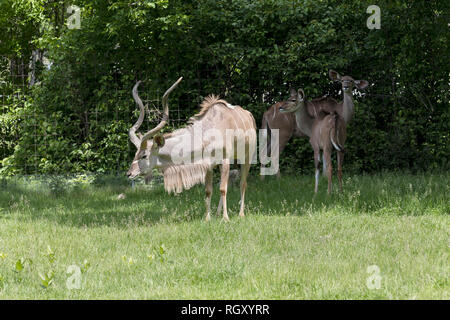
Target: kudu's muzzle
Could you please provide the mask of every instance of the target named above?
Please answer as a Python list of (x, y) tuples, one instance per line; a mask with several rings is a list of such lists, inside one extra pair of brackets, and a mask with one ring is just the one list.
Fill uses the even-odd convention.
[(134, 161), (131, 166), (127, 173), (127, 176), (129, 179), (133, 179), (137, 177), (140, 173), (140, 169), (137, 161)]

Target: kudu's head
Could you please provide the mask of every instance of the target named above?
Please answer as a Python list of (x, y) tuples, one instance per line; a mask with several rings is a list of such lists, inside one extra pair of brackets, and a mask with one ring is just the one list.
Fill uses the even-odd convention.
[(368, 81), (364, 80), (355, 80), (350, 76), (342, 76), (337, 72), (333, 70), (329, 70), (329, 76), (331, 80), (341, 82), (342, 86), (342, 89), (344, 93), (351, 93), (355, 85), (359, 90), (363, 90), (369, 85)]
[(290, 95), (289, 99), (282, 104), (278, 110), (282, 113), (290, 113), (295, 112), (304, 106), (305, 100), (305, 94), (303, 90), (299, 88), (297, 92), (294, 88), (290, 90)]
[(137, 151), (129, 170), (128, 170), (127, 175), (131, 180), (141, 175), (148, 175), (156, 165), (160, 148), (164, 146), (165, 140), (163, 136), (160, 132), (167, 123), (169, 118), (168, 96), (172, 92), (182, 79), (181, 77), (166, 91), (162, 98), (163, 112), (163, 117), (160, 123), (154, 128), (142, 135), (141, 133), (136, 134), (144, 119), (145, 113), (144, 105), (138, 95), (137, 91), (140, 81), (136, 83), (132, 91), (133, 97), (140, 109), (140, 114), (136, 123), (130, 128), (129, 133), (130, 141), (136, 146)]

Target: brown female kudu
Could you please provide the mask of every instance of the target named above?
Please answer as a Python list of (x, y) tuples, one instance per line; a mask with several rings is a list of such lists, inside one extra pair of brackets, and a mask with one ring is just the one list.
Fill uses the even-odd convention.
[[(272, 161), (279, 164), (279, 156), (283, 151), (287, 143), (291, 138), (293, 136), (300, 137), (305, 136), (298, 128), (295, 122), (295, 118), (294, 114), (290, 113), (284, 113), (279, 112), (280, 105), (283, 105), (284, 101), (283, 102), (279, 102), (271, 106), (263, 115), (261, 129), (269, 131), (267, 133), (268, 140), (267, 141), (267, 155), (272, 157)], [(278, 153), (271, 154), (271, 137), (270, 130), (273, 129), (279, 129)], [(280, 171), (279, 168), (276, 174), (278, 179), (280, 177)], [(261, 179), (264, 179), (265, 175), (260, 175)]]
[[(296, 113), (290, 112), (279, 112), (280, 107), (297, 95), (296, 90), (291, 90), (291, 96), (288, 101), (284, 101), (273, 105), (264, 113), (262, 123), (262, 128), (279, 129), (279, 154), (281, 154), (289, 139), (293, 136), (302, 137), (304, 136), (311, 137), (312, 127), (314, 120), (318, 117), (323, 117), (328, 114), (330, 115), (336, 113), (341, 116), (346, 124), (351, 121), (354, 114), (354, 106), (352, 94), (354, 84), (360, 90), (365, 89), (369, 83), (365, 80), (355, 80), (349, 76), (340, 76), (335, 70), (329, 70), (329, 76), (331, 80), (341, 82), (344, 99), (342, 102), (338, 102), (330, 97), (326, 97), (315, 99), (311, 101), (306, 101), (306, 108), (297, 110), (301, 111)], [(323, 156), (323, 171), (326, 172), (326, 160)], [(303, 89), (300, 96), (304, 97)], [(267, 147), (270, 148), (269, 142)], [(279, 171), (277, 174), (279, 178)]]
[[(294, 114), (297, 124), (301, 128), (306, 132), (310, 138), (310, 143), (314, 150), (315, 174), (315, 191), (317, 193), (319, 176), (320, 150), (322, 150), (324, 159), (327, 163), (328, 193), (331, 193), (332, 183), (332, 175), (331, 154), (333, 147), (338, 151), (338, 178), (340, 187), (342, 191), (342, 162), (344, 149), (343, 147), (346, 137), (346, 131), (345, 124), (342, 118), (335, 112), (331, 114), (320, 111), (328, 108), (337, 102), (330, 98), (325, 98), (309, 101), (305, 101), (305, 95), (302, 89), (297, 90), (299, 91), (291, 90), (290, 98), (280, 107), (280, 113), (289, 113)], [(316, 117), (312, 119), (307, 110), (309, 105), (316, 113)]]
[[(281, 107), (287, 103), (292, 102), (292, 99), (297, 99), (297, 91), (291, 89), (290, 97), (287, 101), (279, 102), (273, 105), (265, 112), (263, 116), (261, 129), (266, 129), (270, 132), (271, 129), (279, 129), (279, 150), (278, 154), (270, 155), (270, 150), (271, 144), (270, 139), (270, 135), (268, 132), (267, 149), (267, 153), (272, 157), (272, 161), (278, 162), (279, 157), (286, 145), (292, 136), (299, 137), (310, 137), (312, 132), (312, 127), (314, 119), (326, 113), (329, 113), (330, 105), (334, 105), (338, 103), (330, 97), (325, 97), (319, 98), (309, 101), (303, 101), (307, 104), (305, 108), (297, 109), (299, 113), (289, 112), (281, 112)], [(277, 178), (280, 178), (280, 169), (277, 173)], [(302, 93), (301, 97), (305, 97), (303, 91), (299, 89)], [(261, 176), (262, 180), (265, 176)]]
[(358, 90), (364, 90), (369, 85), (368, 81), (364, 80), (355, 80), (350, 76), (342, 76), (337, 72), (333, 70), (329, 70), (329, 75), (330, 79), (337, 82), (340, 82), (342, 86), (343, 100), (335, 105), (331, 105), (327, 106), (328, 108), (324, 110), (327, 113), (331, 113), (335, 112), (339, 114), (343, 119), (346, 125), (352, 120), (354, 114), (353, 89), (355, 85)]
[[(143, 121), (145, 112), (143, 104), (137, 93), (137, 88), (140, 82), (137, 82), (133, 89), (133, 97), (140, 109), (140, 114), (138, 120), (129, 130), (129, 137), (137, 149), (134, 159), (127, 174), (130, 179), (150, 174), (153, 168), (161, 170), (164, 175), (164, 186), (167, 191), (178, 193), (199, 183), (205, 184), (206, 202), (206, 220), (210, 219), (210, 205), (213, 186), (213, 170), (216, 165), (221, 165), (221, 176), (220, 189), (221, 195), (218, 212), (223, 208), (223, 220), (228, 221), (226, 196), (230, 165), (236, 158), (241, 165), (241, 196), (239, 216), (244, 217), (244, 200), (247, 183), (247, 177), (252, 159), (256, 149), (256, 126), (255, 121), (251, 113), (238, 106), (234, 106), (215, 96), (209, 96), (202, 102), (200, 112), (191, 118), (188, 126), (166, 134), (159, 133), (169, 120), (168, 96), (183, 78), (179, 78), (165, 93), (162, 98), (163, 110), (163, 118), (157, 126), (143, 135), (136, 133)], [(241, 155), (234, 147), (235, 142), (243, 150)]]

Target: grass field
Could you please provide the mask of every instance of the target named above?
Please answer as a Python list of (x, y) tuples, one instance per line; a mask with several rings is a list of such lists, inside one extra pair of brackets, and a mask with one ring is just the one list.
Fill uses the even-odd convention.
[[(204, 221), (204, 187), (199, 186), (175, 196), (166, 194), (161, 186), (151, 189), (142, 185), (134, 188), (118, 183), (91, 185), (81, 184), (61, 191), (57, 185), (5, 180), (0, 187), (0, 299), (9, 299), (302, 299), (449, 299), (449, 249), (450, 173), (413, 175), (388, 173), (370, 176), (345, 176), (343, 193), (326, 197), (326, 181), (322, 179), (318, 196), (313, 196), (313, 176), (284, 176), (280, 182), (270, 178), (261, 183), (256, 177), (250, 178), (245, 219), (238, 219), (239, 187), (230, 188), (228, 196), (230, 222), (226, 223), (216, 216), (209, 222)], [(218, 189), (216, 183), (212, 204), (218, 204)], [(126, 193), (126, 199), (117, 199), (119, 193)]]

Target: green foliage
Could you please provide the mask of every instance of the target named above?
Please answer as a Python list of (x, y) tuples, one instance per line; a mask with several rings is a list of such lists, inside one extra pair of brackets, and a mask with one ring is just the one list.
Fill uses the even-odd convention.
[(90, 262), (89, 261), (85, 259), (83, 262), (83, 263), (80, 269), (82, 273), (86, 273), (89, 269), (91, 266)]
[(24, 268), (24, 263), (23, 259), (20, 259), (16, 261), (15, 268), (16, 272), (19, 272), (23, 270)]
[(162, 262), (166, 261), (166, 254), (167, 252), (164, 246), (162, 244), (158, 246), (160, 247), (155, 247), (152, 254), (148, 255), (149, 260), (151, 261), (156, 257), (158, 258), (160, 262)]
[(29, 44), (38, 38), (44, 21), (44, 0), (2, 0), (0, 3), (0, 56), (6, 56), (12, 58), (16, 57), (25, 58), (29, 57), (34, 47)]
[[(137, 80), (144, 80), (141, 90), (143, 97), (155, 100), (180, 74), (186, 79), (171, 97), (172, 110), (178, 106), (179, 114), (170, 113), (172, 118), (186, 119), (195, 113), (202, 98), (211, 93), (220, 94), (232, 103), (241, 105), (252, 112), (259, 124), (263, 113), (270, 105), (285, 98), (290, 87), (302, 87), (309, 99), (329, 94), (340, 100), (339, 86), (330, 82), (326, 72), (331, 68), (359, 79), (366, 79), (372, 84), (362, 96), (356, 96), (356, 115), (348, 129), (347, 152), (345, 162), (346, 171), (365, 172), (404, 168), (414, 170), (449, 168), (450, 148), (448, 141), (450, 131), (448, 26), (444, 16), (450, 9), (449, 1), (379, 1), (382, 18), (380, 30), (369, 30), (366, 26), (368, 1), (304, 0), (219, 1), (215, 0), (189, 1), (94, 1), (80, 0), (70, 2), (81, 8), (81, 29), (69, 29), (63, 25), (68, 14), (62, 17), (56, 12), (64, 12), (69, 3), (63, 1), (47, 6), (45, 1), (23, 0), (1, 2), (0, 29), (18, 35), (0, 42), (0, 54), (9, 57), (29, 57), (33, 48), (45, 49), (53, 64), (49, 70), (42, 70), (38, 76), (40, 83), (25, 91), (26, 99), (10, 98), (14, 89), (7, 77), (2, 78), (9, 101), (2, 106), (0, 121), (1, 174), (32, 173), (121, 173), (127, 169), (135, 148), (128, 141), (127, 131), (137, 116), (130, 90)], [(306, 139), (293, 139), (281, 157), (281, 168), (291, 171), (309, 172), (312, 167), (312, 153)], [(143, 124), (143, 131), (158, 120), (154, 117)], [(0, 72), (7, 72), (7, 66), (3, 62)], [(19, 18), (11, 25), (11, 14)]]
[(53, 270), (49, 270), (51, 271), (41, 274), (43, 273), (39, 273), (39, 276), (41, 280), (41, 287), (45, 289), (47, 289), (54, 281), (54, 272)]

